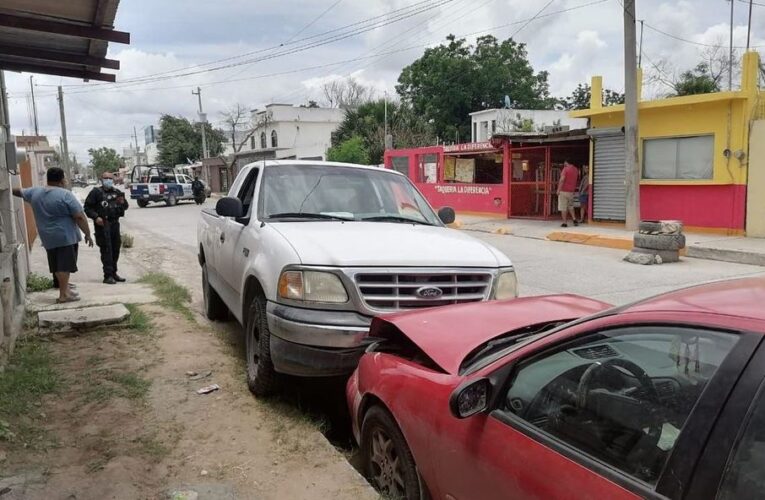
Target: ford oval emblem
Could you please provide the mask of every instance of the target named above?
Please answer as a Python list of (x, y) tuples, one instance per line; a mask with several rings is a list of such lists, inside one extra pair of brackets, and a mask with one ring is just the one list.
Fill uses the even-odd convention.
[(425, 286), (416, 290), (417, 297), (424, 299), (437, 299), (443, 297), (443, 292), (441, 288), (430, 286)]

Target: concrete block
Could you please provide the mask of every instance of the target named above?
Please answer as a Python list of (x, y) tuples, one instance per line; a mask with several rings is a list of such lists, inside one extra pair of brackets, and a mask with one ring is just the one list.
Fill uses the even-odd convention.
[(129, 317), (130, 313), (128, 309), (122, 304), (112, 304), (114, 305), (48, 311), (38, 312), (38, 324), (39, 328), (48, 330), (57, 331), (80, 330), (98, 326), (118, 323), (123, 321)]

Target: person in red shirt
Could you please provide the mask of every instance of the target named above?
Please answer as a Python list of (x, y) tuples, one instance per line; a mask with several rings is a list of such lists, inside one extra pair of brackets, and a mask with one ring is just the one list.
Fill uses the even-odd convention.
[(568, 227), (567, 221), (570, 213), (573, 224), (576, 226), (578, 225), (576, 218), (573, 204), (574, 194), (578, 187), (579, 175), (577, 167), (565, 159), (557, 190), (558, 200), (558, 208), (561, 213), (562, 219), (561, 227)]

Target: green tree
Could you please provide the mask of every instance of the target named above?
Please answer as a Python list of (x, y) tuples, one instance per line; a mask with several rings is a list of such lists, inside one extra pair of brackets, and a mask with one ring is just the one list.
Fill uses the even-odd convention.
[[(560, 100), (560, 103), (564, 109), (573, 110), (586, 109), (590, 107), (591, 93), (591, 86), (585, 83), (583, 84), (580, 83), (569, 96)], [(608, 89), (604, 89), (601, 101), (602, 105), (607, 106), (624, 103), (624, 94)]]
[(104, 172), (113, 172), (118, 170), (123, 164), (122, 159), (113, 148), (101, 147), (96, 149), (92, 148), (88, 149), (88, 153), (90, 157), (89, 165), (96, 177), (100, 177)]
[(399, 77), (396, 89), (404, 102), (411, 105), (415, 113), (433, 122), (436, 133), (441, 137), (450, 140), (458, 134), (460, 138), (470, 137), (470, 112), (503, 106), (505, 96), (509, 96), (513, 107), (521, 109), (551, 109), (557, 101), (549, 96), (548, 72), (535, 72), (529, 61), (525, 45), (510, 39), (500, 42), (493, 36), (484, 36), (477, 39), (475, 46), (467, 44), (465, 40), (449, 35), (446, 43), (426, 50), (424, 55), (403, 70)]
[[(202, 144), (201, 131), (198, 125), (194, 125), (187, 118), (163, 115), (160, 120), (160, 140), (158, 146), (158, 159), (160, 164), (167, 166), (172, 166), (202, 159)], [(226, 137), (223, 131), (212, 128), (210, 124), (206, 122), (205, 126), (207, 146), (210, 157), (219, 156), (223, 150), (223, 143)]]
[(364, 140), (359, 136), (353, 136), (328, 150), (327, 159), (331, 161), (343, 162), (361, 164), (369, 164), (369, 154), (364, 145)]
[[(385, 101), (381, 99), (362, 104), (356, 108), (346, 110), (344, 120), (333, 134), (332, 145), (336, 147), (355, 137), (361, 138), (368, 157), (367, 163), (374, 164), (380, 164), (383, 160), (385, 137)], [(393, 146), (397, 148), (404, 148), (431, 145), (435, 142), (436, 137), (432, 127), (424, 118), (415, 114), (410, 106), (388, 101), (387, 106), (388, 132), (392, 137)]]
[(720, 82), (721, 74), (713, 75), (707, 63), (699, 63), (694, 69), (683, 72), (673, 84), (674, 95), (679, 96), (719, 92), (720, 90)]

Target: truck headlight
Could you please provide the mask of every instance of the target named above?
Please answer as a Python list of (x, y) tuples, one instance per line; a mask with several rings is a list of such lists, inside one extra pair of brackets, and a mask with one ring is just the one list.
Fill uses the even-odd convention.
[(518, 286), (517, 277), (514, 271), (509, 271), (503, 272), (498, 276), (493, 299), (500, 300), (515, 298), (518, 296)]
[(283, 272), (279, 281), (278, 291), (281, 298), (292, 300), (307, 302), (330, 303), (344, 303), (348, 301), (348, 295), (342, 282), (335, 274), (317, 271), (298, 271), (293, 270)]

